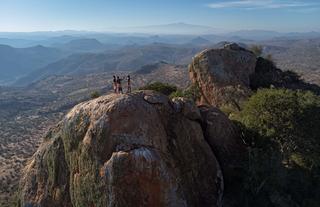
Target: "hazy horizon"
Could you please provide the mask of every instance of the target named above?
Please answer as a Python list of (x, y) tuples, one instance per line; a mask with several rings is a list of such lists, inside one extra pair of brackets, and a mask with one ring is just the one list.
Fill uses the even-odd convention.
[[(139, 34), (144, 35), (152, 34), (157, 35), (155, 34), (164, 35), (193, 35), (216, 34), (224, 34), (242, 31), (251, 31), (251, 32), (255, 31), (260, 32), (258, 31), (265, 32), (273, 32), (281, 34), (296, 33), (303, 33), (320, 32), (320, 28), (316, 28), (308, 30), (290, 30), (286, 31), (258, 28), (244, 28), (234, 29), (216, 28), (209, 25), (201, 25), (193, 24), (185, 22), (171, 22), (173, 23), (160, 24), (148, 25), (144, 25), (128, 27), (120, 27), (122, 26), (117, 27), (107, 28), (104, 30), (98, 31), (100, 30), (93, 30), (77, 29), (67, 28), (55, 30), (44, 30), (22, 31), (4, 31), (0, 30), (0, 34), (15, 34), (24, 33), (28, 34), (37, 33), (59, 33), (71, 34), (99, 33), (104, 34)], [(160, 31), (154, 31), (154, 29), (164, 28), (164, 29), (169, 27), (174, 28), (178, 31), (177, 32), (173, 31), (166, 32)], [(188, 32), (180, 31), (178, 29), (184, 27), (189, 30), (195, 28), (197, 28)]]
[[(204, 27), (208, 27), (215, 30), (214, 32), (210, 32), (211, 34), (218, 33), (224, 34), (225, 33), (230, 33), (240, 31), (263, 31), (267, 32), (288, 33), (301, 33), (316, 32), (320, 32), (320, 28), (316, 28), (307, 30), (291, 30), (283, 31), (274, 29), (252, 28), (240, 28), (232, 30), (233, 29), (217, 28), (212, 27), (209, 25), (202, 25), (190, 24), (186, 22), (173, 22), (171, 23), (169, 22), (164, 24), (144, 25), (128, 27), (115, 27), (107, 28), (103, 30), (91, 30), (79, 29), (65, 28), (54, 30), (49, 30), (51, 29), (46, 30), (16, 31), (14, 31), (0, 30), (0, 33), (50, 33), (67, 32), (90, 33), (108, 33), (131, 34), (138, 33), (144, 34), (144, 33), (138, 32), (134, 30), (137, 29), (142, 29), (140, 28), (146, 29), (149, 27), (164, 26), (180, 24), (190, 25)], [(155, 32), (149, 31), (151, 32), (145, 32), (145, 34), (146, 34), (151, 33), (157, 33)], [(190, 35), (197, 35), (197, 34), (201, 35), (201, 33), (194, 32), (196, 33)], [(176, 34), (179, 35), (179, 33)]]
[(2, 0), (0, 11), (0, 32), (24, 32), (57, 31), (71, 30), (80, 31), (111, 32), (136, 32), (131, 30), (142, 27), (147, 27), (157, 25), (166, 25), (179, 23), (181, 22), (192, 25), (199, 25), (212, 28), (219, 32), (243, 30), (265, 30), (281, 32), (301, 32), (320, 31), (320, 25), (318, 20), (320, 19), (320, 2), (313, 0), (265, 0), (229, 0), (225, 1), (217, 0), (200, 0), (198, 1), (186, 0), (182, 2), (178, 0), (166, 0), (158, 1), (138, 0), (134, 1), (124, 0), (120, 1), (112, 0), (108, 1), (98, 0), (70, 0), (66, 1), (60, 0), (48, 0), (44, 1), (36, 0)]

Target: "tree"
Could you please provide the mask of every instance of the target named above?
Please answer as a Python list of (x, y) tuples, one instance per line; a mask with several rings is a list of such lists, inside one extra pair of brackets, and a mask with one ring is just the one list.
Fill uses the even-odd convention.
[(243, 110), (240, 115), (241, 122), (250, 129), (256, 132), (262, 136), (270, 138), (279, 144), (284, 155), (284, 158), (291, 162), (292, 155), (300, 155), (305, 162), (305, 167), (310, 168), (316, 166), (320, 166), (320, 159), (316, 158), (320, 153), (320, 151), (316, 156), (314, 153), (319, 151), (320, 143), (319, 137), (320, 133), (320, 129), (316, 126), (320, 126), (320, 97), (310, 92), (297, 91), (282, 89), (262, 89), (252, 96), (245, 105)]
[(244, 105), (243, 109), (240, 113), (237, 123), (241, 131), (242, 138), (247, 143), (249, 156), (247, 173), (244, 179), (244, 185), (246, 189), (246, 203), (242, 206), (296, 206), (307, 207), (320, 206), (320, 199), (318, 195), (320, 188), (320, 117), (320, 97), (310, 92), (281, 89), (263, 89), (256, 92)]
[(260, 45), (252, 45), (250, 48), (250, 49), (257, 57), (261, 57), (261, 56), (263, 52), (263, 47)]

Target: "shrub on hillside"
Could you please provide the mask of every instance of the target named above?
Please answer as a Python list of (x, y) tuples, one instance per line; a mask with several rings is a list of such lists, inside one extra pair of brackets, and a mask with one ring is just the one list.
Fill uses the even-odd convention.
[(302, 153), (308, 157), (312, 163), (311, 165), (320, 164), (315, 162), (312, 158), (312, 151), (317, 150), (313, 147), (319, 147), (320, 142), (319, 138), (320, 132), (320, 105), (320, 97), (310, 92), (306, 92), (281, 89), (264, 89), (259, 91), (249, 99), (241, 113), (241, 120), (248, 128), (257, 132), (262, 136), (268, 137), (278, 143), (281, 147), (282, 151), (289, 155), (292, 153)]
[(147, 85), (140, 88), (138, 89), (141, 90), (153, 90), (161, 93), (168, 96), (174, 92), (178, 91), (176, 86), (165, 83), (157, 82), (153, 82), (155, 83), (147, 84)]
[(248, 170), (245, 185), (248, 192), (248, 198), (247, 202), (249, 206), (259, 205), (263, 203), (267, 206), (299, 206), (306, 207), (320, 205), (320, 200), (317, 195), (320, 189), (320, 138), (320, 97), (310, 92), (297, 91), (282, 89), (264, 89), (258, 91), (245, 103), (244, 108), (240, 113), (238, 119), (238, 124), (242, 130), (243, 138), (248, 145), (250, 158), (248, 164)]
[(171, 98), (178, 97), (182, 97), (190, 99), (196, 102), (196, 101), (200, 99), (200, 90), (198, 86), (194, 84), (193, 84), (188, 87), (189, 88), (182, 90), (183, 89), (179, 89), (171, 94), (170, 97)]
[(97, 91), (95, 91), (90, 94), (91, 99), (93, 99), (97, 98), (101, 96), (99, 92)]
[(263, 47), (260, 45), (253, 45), (248, 49), (250, 50), (258, 57), (260, 57), (262, 55), (263, 51)]

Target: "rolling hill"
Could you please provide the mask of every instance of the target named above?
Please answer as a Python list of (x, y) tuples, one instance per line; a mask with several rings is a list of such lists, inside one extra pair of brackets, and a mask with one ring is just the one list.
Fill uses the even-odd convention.
[(0, 83), (7, 83), (12, 82), (18, 77), (25, 75), (38, 68), (44, 67), (50, 63), (55, 61), (66, 56), (66, 53), (58, 49), (51, 48), (40, 46), (31, 47), (27, 48), (15, 48), (5, 45), (0, 45)]
[(197, 47), (184, 47), (175, 45), (159, 44), (152, 44), (150, 45), (142, 46), (134, 45), (125, 47), (119, 50), (104, 52), (106, 53), (92, 53), (74, 54), (68, 57), (55, 62), (33, 72), (17, 81), (16, 85), (26, 85), (51, 75), (76, 75), (112, 71), (134, 71), (140, 69), (143, 65), (157, 63), (155, 62), (164, 61), (173, 64), (188, 64), (192, 56), (201, 50), (203, 48)]
[(69, 51), (74, 52), (101, 52), (108, 49), (112, 48), (116, 48), (118, 46), (115, 44), (109, 44), (107, 45), (102, 43), (96, 39), (92, 38), (86, 38), (82, 39), (74, 39), (67, 42), (66, 43), (54, 44), (52, 46), (60, 49)]

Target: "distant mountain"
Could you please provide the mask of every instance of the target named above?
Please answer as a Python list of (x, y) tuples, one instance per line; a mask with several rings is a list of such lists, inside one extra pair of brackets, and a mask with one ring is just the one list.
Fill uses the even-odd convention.
[(61, 35), (63, 36), (58, 36), (49, 38), (44, 41), (47, 41), (47, 44), (64, 44), (73, 40), (79, 39), (80, 38), (76, 36), (66, 35)]
[(208, 40), (202, 37), (199, 36), (195, 38), (190, 41), (189, 44), (196, 45), (207, 45), (212, 43)]
[(16, 85), (25, 85), (40, 79), (53, 75), (75, 75), (111, 71), (134, 71), (140, 69), (143, 65), (157, 63), (155, 62), (164, 61), (173, 64), (188, 64), (193, 56), (204, 48), (198, 47), (184, 47), (175, 45), (159, 44), (150, 44), (152, 45), (141, 46), (137, 45), (127, 46), (119, 50), (96, 54), (92, 53), (75, 54), (44, 67), (33, 72), (17, 81)]
[(16, 39), (4, 38), (0, 38), (0, 45), (7, 45), (12, 47), (21, 48), (34, 46), (36, 44), (35, 41), (26, 39)]
[(284, 39), (282, 40), (287, 39), (285, 40), (292, 39), (304, 39), (319, 38), (320, 36), (320, 32), (304, 32), (306, 33), (300, 32), (290, 32), (292, 33), (287, 33), (279, 37), (273, 39)]
[(9, 45), (13, 47), (29, 47), (37, 45), (41, 45), (49, 47), (64, 44), (74, 40), (89, 39), (95, 39), (103, 44), (115, 44), (119, 45), (138, 44), (150, 44), (156, 42), (171, 44), (184, 44), (188, 43), (199, 36), (211, 42), (229, 41), (246, 42), (280, 38), (281, 39), (307, 39), (320, 37), (320, 32), (298, 32), (282, 33), (274, 31), (262, 30), (244, 30), (229, 32), (207, 26), (195, 25), (183, 23), (172, 23), (174, 24), (155, 25), (151, 26), (124, 28), (113, 28), (109, 30), (113, 32), (109, 32), (72, 31), (38, 32), (23, 32), (19, 33), (7, 32), (0, 32), (0, 44)]
[(237, 38), (238, 40), (242, 39), (255, 40), (263, 40), (270, 39), (284, 35), (284, 34), (277, 32), (273, 31), (261, 30), (239, 30), (241, 31), (236, 31), (225, 34), (225, 36), (229, 37)]
[(277, 39), (281, 40), (298, 39), (303, 39), (318, 38), (320, 37), (320, 33), (318, 32), (295, 32), (283, 33), (274, 31), (262, 30), (239, 30), (241, 31), (236, 31), (224, 34), (226, 41), (227, 39), (231, 40), (231, 39), (239, 41), (253, 41), (251, 40), (258, 41), (269, 40), (273, 39), (277, 40)]
[(1, 37), (1, 34), (0, 37), (0, 44), (12, 46), (11, 47), (21, 48), (32, 47), (37, 45), (41, 45), (46, 47), (50, 47), (53, 45), (60, 44), (64, 44), (68, 42), (76, 39), (80, 39), (81, 37), (76, 36), (66, 35), (51, 37), (44, 36), (34, 37), (32, 34), (34, 33), (24, 33), (20, 34), (20, 39), (16, 38), (15, 39), (16, 35), (11, 36), (9, 32), (8, 36)]
[(80, 52), (82, 51), (87, 52), (91, 51), (90, 52), (102, 51), (108, 47), (95, 39), (83, 38), (85, 39), (74, 39), (63, 44), (59, 44), (53, 45), (58, 48), (75, 52)]
[(207, 26), (197, 25), (182, 23), (171, 23), (173, 24), (155, 25), (141, 27), (121, 28), (112, 28), (113, 31), (122, 32), (138, 33), (157, 34), (182, 34), (186, 35), (186, 34), (190, 35), (205, 34), (217, 33), (218, 31), (217, 29)]
[(155, 35), (151, 34), (97, 34), (92, 37), (96, 39), (104, 44), (112, 44), (125, 45), (134, 44), (145, 45), (155, 43), (176, 44), (185, 44), (196, 37), (195, 35), (180, 35), (170, 34), (172, 35), (164, 34), (159, 34)]
[(66, 53), (62, 52), (63, 51), (57, 49), (40, 46), (31, 47), (27, 48), (15, 48), (5, 45), (0, 45), (0, 85), (11, 82), (20, 77), (27, 74), (36, 69), (48, 65), (48, 64), (66, 56)]
[[(98, 33), (90, 34), (95, 38), (80, 38), (76, 36), (60, 36), (56, 38), (50, 38), (50, 41), (60, 41), (63, 42), (55, 45), (58, 49), (49, 48), (48, 51), (44, 50), (40, 51), (38, 55), (30, 52), (28, 49), (21, 49), (13, 48), (14, 51), (19, 49), (19, 55), (8, 47), (6, 52), (2, 47), (2, 53), (0, 65), (2, 73), (1, 80), (2, 83), (14, 80), (17, 76), (22, 77), (16, 82), (21, 86), (51, 75), (80, 74), (85, 74), (97, 71), (125, 70), (132, 71), (140, 69), (141, 65), (152, 64), (159, 61), (165, 61), (171, 64), (185, 64), (189, 63), (191, 57), (200, 50), (206, 48), (219, 47), (219, 41), (236, 42), (243, 46), (254, 44), (259, 44), (265, 46), (265, 54), (272, 54), (280, 68), (298, 71), (312, 71), (319, 70), (319, 56), (318, 43), (320, 38), (299, 38), (299, 35), (309, 35), (316, 36), (317, 33), (304, 33), (290, 34), (286, 37), (284, 33), (280, 33), (269, 31), (253, 30), (235, 32), (228, 35), (243, 35), (244, 39), (239, 36), (199, 35), (177, 35), (115, 34)], [(4, 72), (3, 68), (8, 68), (10, 72)], [(65, 54), (73, 54), (67, 57)], [(80, 52), (84, 54), (76, 54)], [(277, 37), (270, 38), (276, 35)]]

